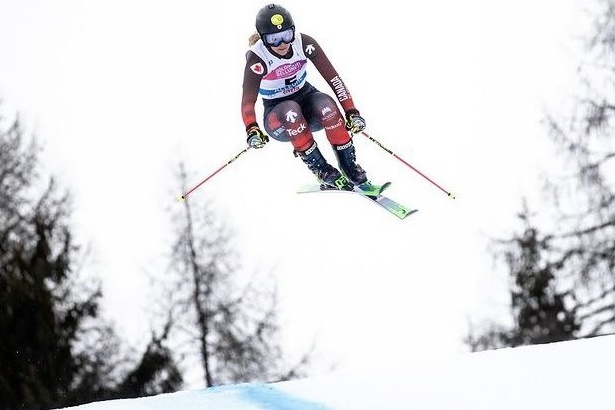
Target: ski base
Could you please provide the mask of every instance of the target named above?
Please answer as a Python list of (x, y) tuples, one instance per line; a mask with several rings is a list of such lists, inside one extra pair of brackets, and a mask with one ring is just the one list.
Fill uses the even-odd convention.
[(325, 192), (343, 192), (360, 195), (402, 220), (408, 216), (418, 211), (418, 209), (413, 209), (405, 206), (381, 194), (390, 184), (390, 181), (382, 185), (376, 185), (370, 184), (370, 189), (364, 191), (360, 186), (356, 186), (354, 190), (343, 190), (328, 186), (314, 184), (304, 186), (298, 190), (298, 193)]

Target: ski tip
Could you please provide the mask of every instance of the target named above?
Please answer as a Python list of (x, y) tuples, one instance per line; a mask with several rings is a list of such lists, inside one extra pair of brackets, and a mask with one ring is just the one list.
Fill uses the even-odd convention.
[(401, 219), (399, 220), (403, 220), (405, 219), (409, 216), (419, 211), (417, 210), (419, 209), (413, 209), (409, 210), (402, 215), (396, 215)]

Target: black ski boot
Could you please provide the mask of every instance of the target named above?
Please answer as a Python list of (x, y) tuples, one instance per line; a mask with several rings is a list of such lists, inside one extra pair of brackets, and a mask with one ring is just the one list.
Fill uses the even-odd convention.
[(318, 148), (315, 141), (306, 151), (295, 151), (295, 154), (301, 158), (302, 160), (316, 176), (321, 184), (343, 190), (352, 190), (354, 185), (337, 169), (328, 163)]
[(356, 157), (355, 148), (351, 140), (347, 143), (339, 146), (333, 145), (334, 150), (341, 170), (344, 174), (353, 184), (358, 185), (364, 184), (368, 181), (365, 170), (361, 166), (356, 163)]

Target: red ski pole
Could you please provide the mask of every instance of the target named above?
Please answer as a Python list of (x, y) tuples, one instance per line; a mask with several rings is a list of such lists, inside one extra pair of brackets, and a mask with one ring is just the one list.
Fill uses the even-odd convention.
[(378, 141), (362, 130), (361, 133), (370, 140), (375, 143), (387, 152), (417, 173), (430, 182), (435, 186), (445, 193), (446, 193), (449, 198), (454, 199), (456, 198), (452, 193), (447, 191), (428, 177), (420, 171), (407, 162), (392, 151), (384, 146)]
[(206, 182), (233, 162), (239, 157), (251, 148), (248, 146), (236, 155), (215, 171), (211, 174), (178, 198), (180, 200), (185, 200), (187, 196), (198, 188)]

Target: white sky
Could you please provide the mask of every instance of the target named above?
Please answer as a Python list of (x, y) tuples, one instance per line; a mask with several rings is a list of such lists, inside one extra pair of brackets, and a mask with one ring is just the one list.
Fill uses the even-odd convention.
[[(545, 107), (556, 111), (572, 93), (579, 48), (577, 37), (587, 20), (580, 0), (501, 1), (469, 0), (412, 1), (392, 6), (374, 2), (288, 1), (282, 4), (292, 12), (298, 30), (316, 37), (349, 87), (373, 137), (458, 197), (453, 200), (362, 136), (354, 138), (359, 161), (374, 182), (393, 181), (388, 195), (421, 211), (401, 222), (363, 200), (347, 195), (295, 195), (296, 188), (313, 180), (302, 162), (292, 156), (290, 145), (272, 141), (265, 149), (247, 153), (191, 195), (213, 201), (221, 217), (236, 228), (239, 251), (247, 270), (276, 271), (280, 285), (285, 344), (291, 357), (307, 349), (315, 338), (323, 362), (346, 365), (461, 352), (468, 317), (506, 313), (504, 273), (493, 270), (486, 239), (513, 229), (521, 195), (536, 188), (539, 173), (547, 167), (551, 156), (542, 119)], [(106, 314), (117, 322), (126, 338), (141, 342), (147, 337), (148, 274), (163, 274), (172, 238), (168, 214), (179, 194), (173, 174), (179, 161), (186, 161), (194, 185), (238, 153), (246, 142), (240, 114), (241, 84), (248, 36), (252, 33), (255, 13), (265, 2), (242, 2), (77, 0), (0, 0), (0, 95), (3, 115), (19, 112), (26, 127), (43, 141), (45, 168), (74, 193), (74, 226), (81, 242), (91, 245), (90, 270), (104, 279)], [(325, 156), (334, 160), (323, 133), (315, 135)], [(330, 91), (313, 68), (308, 79), (323, 91)]]
[(216, 409), (233, 410), (367, 410), (380, 409), (395, 410), (408, 409), (509, 410), (577, 409), (610, 410), (615, 407), (615, 397), (612, 393), (612, 380), (604, 375), (604, 369), (615, 366), (615, 357), (612, 353), (615, 346), (615, 335), (591, 339), (461, 355), (454, 358), (384, 367), (365, 366), (333, 373), (324, 377), (317, 377), (280, 383), (266, 384), (249, 383), (161, 395), (137, 399), (115, 400), (83, 405), (75, 408), (83, 410), (168, 410)]

